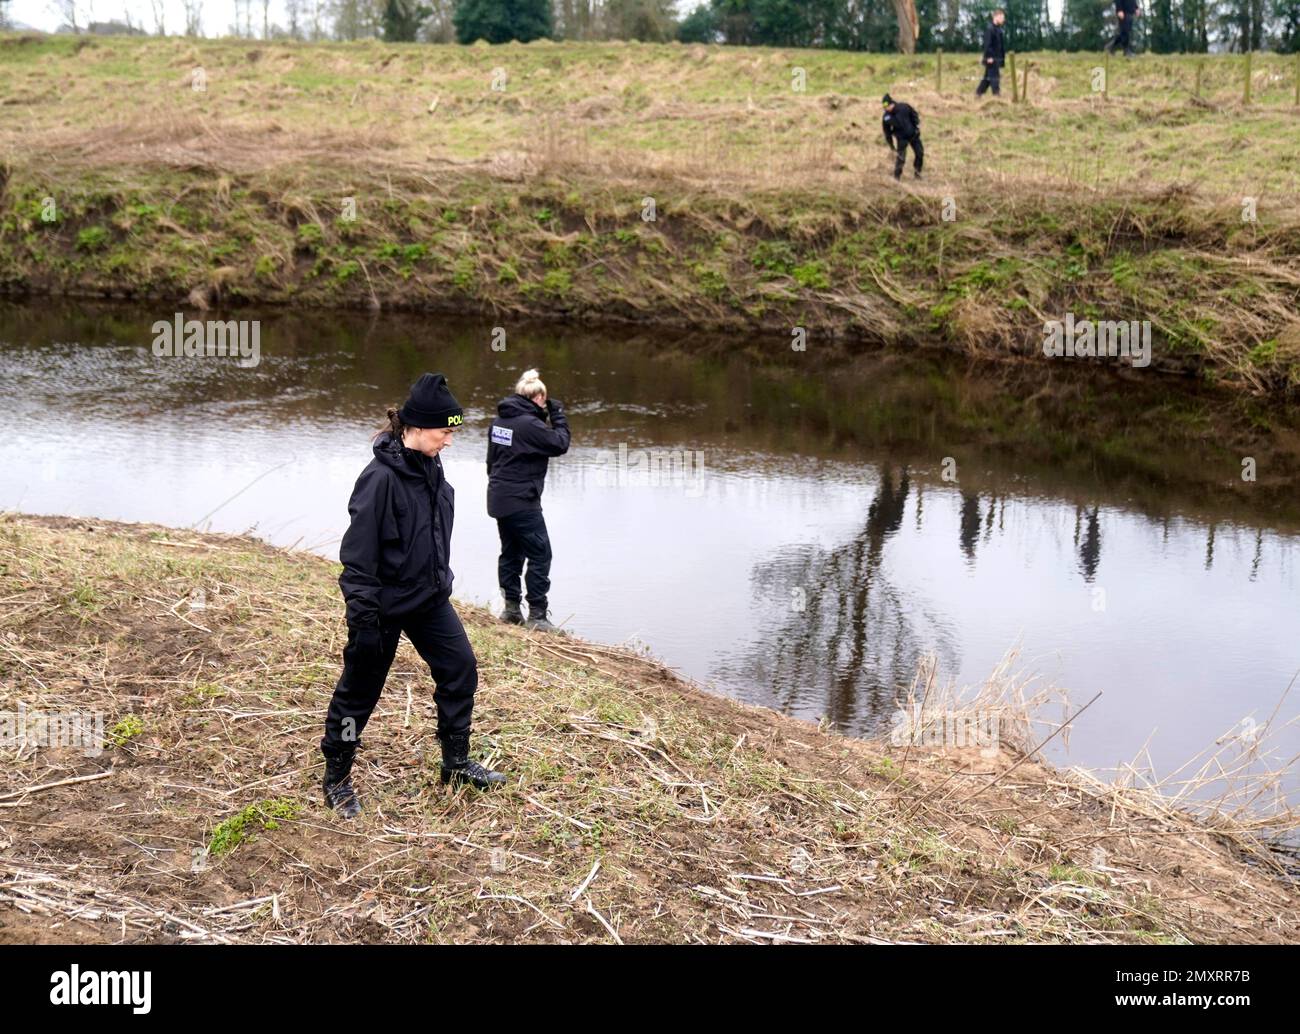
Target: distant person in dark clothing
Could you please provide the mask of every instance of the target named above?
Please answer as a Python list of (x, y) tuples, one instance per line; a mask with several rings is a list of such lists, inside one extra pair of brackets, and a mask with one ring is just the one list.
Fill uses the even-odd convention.
[(920, 179), (924, 153), (919, 130), (919, 115), (916, 110), (906, 103), (894, 101), (888, 93), (882, 97), (883, 106), (882, 125), (885, 141), (896, 154), (893, 178), (900, 179), (906, 159), (906, 148), (910, 145), (913, 151), (914, 176)]
[(1001, 9), (997, 9), (992, 14), (990, 23), (985, 28), (982, 57), (983, 67), (983, 76), (976, 90), (976, 96), (981, 96), (990, 89), (995, 96), (1000, 95), (1000, 70), (1005, 62), (1005, 43), (1003, 25), (1005, 21), (1005, 12)]
[(1131, 43), (1131, 33), (1134, 20), (1138, 13), (1138, 0), (1115, 0), (1114, 4), (1117, 18), (1117, 33), (1105, 46), (1105, 50), (1109, 53), (1114, 51), (1117, 46), (1122, 46), (1125, 57), (1133, 57), (1134, 53)]
[(499, 585), (506, 603), (501, 619), (512, 624), (525, 624), (521, 609), (521, 575), (527, 562), (526, 586), (529, 609), (528, 627), (545, 632), (561, 632), (547, 617), (551, 547), (540, 501), (550, 458), (565, 454), (570, 446), (570, 432), (561, 402), (550, 398), (537, 370), (526, 370), (520, 378), (513, 393), (498, 404), (498, 415), (490, 427), (487, 457), (488, 488), (487, 495), (488, 514), (497, 520), (501, 546), (498, 567)]

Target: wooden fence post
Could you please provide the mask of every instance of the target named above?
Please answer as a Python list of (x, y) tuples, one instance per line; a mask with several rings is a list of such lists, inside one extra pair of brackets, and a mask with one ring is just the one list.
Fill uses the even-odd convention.
[(1017, 75), (1015, 65), (1015, 58), (1014, 51), (1008, 54), (1011, 71), (1011, 81), (1013, 93), (1013, 103), (1018, 103), (1019, 99)]
[(1103, 97), (1104, 101), (1108, 101), (1109, 97), (1109, 79), (1110, 51), (1105, 52), (1103, 75)]
[(941, 47), (937, 49), (937, 92), (942, 93), (943, 51)]
[(1244, 105), (1249, 105), (1251, 101), (1252, 56), (1252, 52), (1248, 49), (1245, 53), (1245, 71), (1243, 101)]
[(1020, 94), (1020, 99), (1021, 103), (1027, 103), (1028, 97), (1028, 80), (1030, 69), (1030, 64), (1027, 60), (1023, 73), (1023, 79)]
[(1194, 95), (1197, 100), (1201, 100), (1203, 73), (1204, 63), (1204, 59), (1198, 59), (1196, 66), (1195, 89)]

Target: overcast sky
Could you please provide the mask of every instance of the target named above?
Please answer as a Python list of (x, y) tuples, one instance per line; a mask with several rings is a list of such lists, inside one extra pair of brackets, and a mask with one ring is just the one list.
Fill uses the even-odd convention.
[[(131, 23), (154, 31), (154, 17), (150, 0), (78, 0), (78, 22), (83, 25), (92, 21), (124, 20), (124, 12), (130, 12)], [(64, 21), (52, 0), (10, 0), (9, 16), (13, 21), (46, 31), (55, 31)], [(205, 35), (223, 35), (234, 24), (234, 0), (203, 0), (203, 27)], [(184, 26), (184, 10), (181, 0), (163, 0), (165, 26), (169, 32), (175, 33)], [(282, 0), (271, 0), (270, 20), (283, 26), (287, 23)], [(262, 21), (261, 0), (253, 0), (253, 23), (255, 32), (260, 34)], [(677, 0), (678, 10), (685, 12), (699, 5), (700, 0)], [(1060, 0), (1048, 0), (1052, 18), (1058, 17)]]
[[(129, 12), (131, 23), (154, 31), (153, 7), (149, 0), (77, 0), (78, 22), (83, 25), (92, 21), (124, 20), (124, 12)], [(59, 7), (50, 0), (10, 0), (9, 16), (13, 21), (46, 31), (55, 31), (65, 20), (59, 12)], [(203, 27), (206, 35), (221, 35), (234, 24), (235, 8), (234, 0), (203, 0)], [(180, 0), (163, 0), (164, 22), (168, 32), (175, 33), (184, 27), (184, 7)], [(270, 11), (271, 22), (283, 25), (287, 22), (282, 0), (272, 0)], [(261, 23), (261, 0), (254, 0), (253, 26), (259, 34)]]

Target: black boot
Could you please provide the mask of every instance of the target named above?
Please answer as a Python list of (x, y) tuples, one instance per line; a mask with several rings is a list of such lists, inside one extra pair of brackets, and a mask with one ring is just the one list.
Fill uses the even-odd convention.
[(501, 616), (501, 621), (508, 623), (518, 625), (525, 623), (521, 608), (520, 601), (516, 600), (506, 600), (504, 609)]
[(469, 758), (470, 732), (452, 733), (441, 738), (442, 754), (441, 780), (444, 785), (454, 781), (457, 787), (468, 783), (483, 791), (507, 781), (505, 775), (488, 769)]
[(527, 628), (549, 633), (553, 633), (561, 635), (568, 635), (562, 629), (549, 621), (546, 607), (537, 608), (530, 605), (529, 617), (526, 623)]
[(353, 818), (363, 810), (350, 782), (350, 773), (355, 755), (356, 743), (331, 748), (322, 745), (322, 752), (325, 758), (325, 773), (323, 783), (323, 791), (326, 804), (347, 819)]

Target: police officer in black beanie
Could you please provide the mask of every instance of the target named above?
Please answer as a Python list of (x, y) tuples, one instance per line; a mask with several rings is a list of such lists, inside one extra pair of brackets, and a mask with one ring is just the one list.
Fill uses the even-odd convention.
[(342, 539), (339, 556), (344, 569), (338, 580), (346, 602), (348, 640), (343, 652), (344, 667), (329, 706), (320, 747), (325, 759), (324, 795), (327, 804), (349, 819), (361, 810), (349, 776), (362, 731), (377, 703), (403, 631), (428, 665), (435, 684), (438, 735), (442, 750), (441, 782), (487, 789), (506, 778), (469, 759), (471, 719), (477, 680), (477, 663), (470, 642), (450, 601), (452, 577), (449, 560), (455, 494), (445, 478), (439, 454), (462, 424), (463, 412), (441, 374), (424, 373), (411, 388), (410, 396), (400, 409), (388, 409), (388, 424), (374, 436), (373, 458), (357, 479), (349, 504), (350, 524)]

